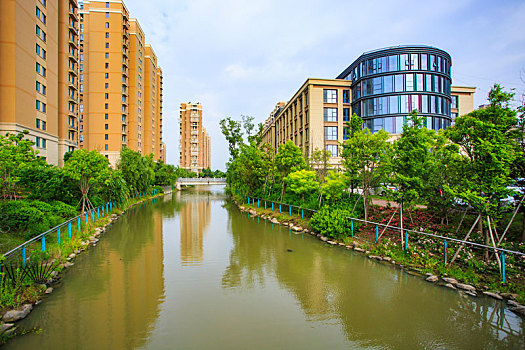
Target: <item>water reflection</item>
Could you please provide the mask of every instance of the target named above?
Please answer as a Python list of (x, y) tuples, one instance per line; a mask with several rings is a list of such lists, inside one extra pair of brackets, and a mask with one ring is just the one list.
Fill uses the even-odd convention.
[(313, 237), (292, 234), (289, 230), (263, 222), (259, 223), (231, 207), (229, 225), (234, 245), (230, 253), (230, 262), (222, 276), (222, 288), (237, 290), (259, 288), (269, 284), (274, 277), (282, 288), (292, 293), (310, 321), (341, 325), (347, 339), (360, 347), (405, 348), (519, 348), (523, 346), (524, 326), (520, 318), (502, 307), (500, 302), (484, 297), (474, 299), (457, 292), (434, 286), (387, 264), (381, 264), (349, 251), (321, 244)]
[(181, 265), (200, 265), (203, 260), (203, 241), (204, 233), (210, 222), (211, 214), (211, 205), (209, 200), (202, 200), (196, 197), (186, 201), (180, 212), (180, 247)]
[(162, 237), (163, 221), (161, 213), (153, 208), (156, 204), (133, 209), (120, 219), (104, 237), (95, 248), (79, 256), (73, 268), (65, 273), (62, 285), (41, 305), (35, 308), (29, 317), (21, 322), (20, 327), (25, 328), (39, 327), (43, 330), (39, 335), (31, 334), (19, 337), (7, 344), (5, 348), (22, 349), (32, 348), (47, 349), (95, 348), (103, 349), (128, 349), (142, 346), (152, 330), (159, 313), (164, 296), (163, 241)]

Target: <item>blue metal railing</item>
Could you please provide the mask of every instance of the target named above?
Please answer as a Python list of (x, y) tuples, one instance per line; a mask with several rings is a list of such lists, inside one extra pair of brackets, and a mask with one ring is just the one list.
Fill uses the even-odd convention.
[[(428, 236), (437, 239), (443, 240), (443, 259), (445, 266), (447, 263), (447, 246), (449, 242), (459, 243), (463, 246), (467, 245), (475, 249), (487, 249), (492, 251), (497, 254), (499, 253), (501, 262), (500, 271), (502, 278), (502, 283), (505, 283), (506, 276), (505, 273), (505, 253), (515, 255), (522, 258), (525, 257), (525, 253), (520, 252), (498, 247), (490, 246), (478, 243), (421, 231), (404, 228), (404, 244), (403, 248), (406, 253), (409, 249), (409, 233), (416, 235)], [(260, 201), (264, 201), (264, 208), (269, 207), (268, 203), (271, 203), (272, 212), (274, 209), (274, 204), (279, 204), (279, 213), (282, 213), (282, 206), (288, 206), (288, 212), (291, 217), (292, 208), (297, 208), (298, 211), (301, 210), (301, 218), (304, 218), (304, 210), (311, 212), (316, 214), (317, 210), (311, 209), (271, 200), (251, 197), (247, 196), (246, 199), (248, 204), (251, 205), (257, 206)], [(354, 236), (354, 221), (366, 224), (371, 224), (376, 226), (375, 231), (375, 244), (377, 244), (380, 238), (379, 233), (379, 227), (401, 232), (401, 227), (394, 226), (357, 218), (351, 217), (346, 218), (350, 220), (351, 230), (351, 237), (366, 241), (368, 240)]]
[[(2, 255), (5, 262), (18, 256), (22, 259), (22, 264), (25, 268), (26, 263), (29, 258), (27, 248), (31, 245), (39, 241), (40, 241), (41, 249), (44, 253), (46, 250), (46, 237), (56, 233), (57, 242), (60, 246), (63, 243), (62, 228), (67, 228), (68, 238), (72, 239), (72, 224), (76, 221), (78, 233), (82, 230), (82, 222), (84, 222), (84, 228), (88, 225), (91, 217), (92, 223), (95, 223), (95, 214), (99, 220), (99, 218), (107, 216), (111, 214), (116, 203), (112, 201), (110, 201), (98, 207), (94, 208), (64, 222), (34, 237)], [(151, 190), (142, 192), (128, 196), (128, 200), (157, 194), (157, 190)], [(47, 241), (52, 241), (49, 237)]]

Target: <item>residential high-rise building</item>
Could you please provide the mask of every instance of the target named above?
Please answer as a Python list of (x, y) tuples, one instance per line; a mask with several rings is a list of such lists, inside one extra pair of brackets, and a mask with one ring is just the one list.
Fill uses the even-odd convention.
[(10, 0), (1, 0), (0, 8), (0, 131), (15, 133), (27, 130), (29, 139), (33, 140), (41, 158), (45, 158), (48, 163), (62, 166), (64, 153), (78, 148), (78, 112), (77, 108), (78, 94), (78, 20), (76, 0), (60, 0), (54, 1), (38, 0), (34, 1)]
[(444, 51), (430, 46), (398, 46), (364, 53), (335, 79), (308, 79), (287, 103), (279, 102), (264, 124), (262, 143), (270, 143), (275, 148), (289, 140), (301, 148), (306, 156), (310, 156), (315, 149), (325, 149), (331, 153), (330, 163), (335, 166), (340, 162), (338, 145), (348, 137), (346, 124), (353, 112), (363, 118), (364, 126), (375, 132), (382, 129), (392, 134), (392, 141), (400, 134), (410, 112), (417, 109), (426, 119), (426, 127), (435, 130), (446, 128), (452, 124), (456, 116), (466, 114), (473, 110), (473, 101), (474, 87), (457, 87), (451, 85), (451, 56)]
[(194, 172), (198, 172), (211, 167), (211, 145), (210, 138), (203, 125), (202, 118), (202, 105), (199, 103), (181, 103), (180, 107), (179, 128), (180, 126), (179, 145), (179, 166), (183, 168)]
[(81, 147), (90, 150), (97, 150), (108, 158), (113, 165), (117, 163), (123, 146), (146, 155), (152, 153), (155, 160), (163, 159), (161, 152), (163, 148), (162, 139), (161, 104), (162, 74), (155, 55), (151, 47), (145, 43), (145, 35), (137, 20), (129, 17), (129, 13), (122, 0), (98, 1), (80, 1), (80, 111), (82, 123), (81, 128)]

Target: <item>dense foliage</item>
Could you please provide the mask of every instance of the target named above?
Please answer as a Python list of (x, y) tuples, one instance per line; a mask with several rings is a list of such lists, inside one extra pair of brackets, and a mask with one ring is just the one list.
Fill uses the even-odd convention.
[[(508, 107), (513, 95), (504, 91), (499, 85), (495, 85), (489, 95), (490, 106), (456, 118), (455, 125), (446, 130), (437, 131), (426, 129), (427, 121), (415, 110), (410, 113), (399, 138), (392, 140), (386, 132), (371, 133), (367, 128), (362, 128), (362, 119), (354, 115), (346, 125), (348, 138), (340, 147), (342, 161), (339, 167), (330, 164), (330, 158), (325, 150), (314, 149), (308, 157), (290, 140), (276, 149), (260, 142), (260, 134), (253, 136), (249, 133), (254, 129), (251, 119), (243, 118), (242, 122), (227, 118), (221, 121), (221, 129), (230, 146), (230, 158), (227, 169), (228, 190), (233, 197), (259, 197), (314, 209), (339, 207), (342, 202), (347, 202), (351, 193), (359, 193), (360, 200), (351, 204), (353, 211), (357, 205), (367, 219), (371, 193), (385, 193), (401, 205), (399, 225), (403, 225), (408, 218), (413, 225), (412, 213), (417, 203), (426, 205), (429, 211), (440, 218), (442, 223), (446, 222), (459, 204), (472, 208), (483, 216), (483, 222), (491, 221), (494, 230), (503, 230), (507, 223), (500, 220), (504, 212), (514, 209), (501, 201), (509, 195), (521, 199), (521, 195), (510, 188), (520, 178), (525, 178), (523, 108), (516, 111)], [(484, 230), (484, 243), (500, 244), (505, 242), (489, 242)], [(525, 224), (523, 234), (525, 240)]]

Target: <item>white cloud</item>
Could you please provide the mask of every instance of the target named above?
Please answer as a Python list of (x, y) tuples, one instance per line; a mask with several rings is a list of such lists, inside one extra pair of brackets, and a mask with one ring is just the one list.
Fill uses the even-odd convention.
[(476, 104), (482, 104), (493, 81), (519, 82), (519, 72), (525, 65), (525, 35), (522, 27), (525, 22), (525, 4), (519, 0), (490, 1), (458, 0), (424, 1), (418, 0), (378, 1), (264, 0), (191, 0), (173, 1), (151, 0), (125, 0), (132, 16), (137, 17), (156, 53), (164, 74), (164, 135), (168, 150), (168, 162), (176, 164), (178, 160), (178, 111), (180, 102), (199, 101), (203, 104), (206, 127), (211, 134), (213, 167), (223, 169), (227, 158), (227, 146), (219, 130), (218, 121), (227, 116), (238, 118), (242, 114), (254, 115), (257, 122), (263, 122), (278, 101), (287, 100), (308, 77), (334, 78), (363, 52), (383, 47), (404, 44), (424, 44), (439, 47), (449, 52), (453, 59), (453, 84), (478, 86)]

